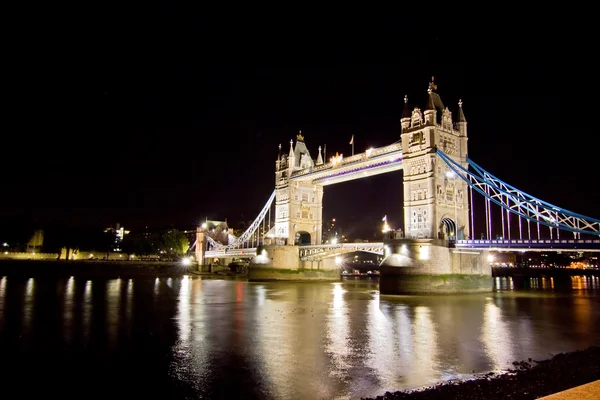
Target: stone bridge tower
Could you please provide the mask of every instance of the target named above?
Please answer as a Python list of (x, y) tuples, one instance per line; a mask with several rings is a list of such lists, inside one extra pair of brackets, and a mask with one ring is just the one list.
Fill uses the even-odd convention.
[(304, 138), (300, 130), (294, 146), (293, 140), (290, 141), (290, 150), (288, 155), (282, 154), (280, 144), (278, 158), (276, 162), (275, 174), (276, 204), (275, 229), (276, 243), (282, 245), (321, 244), (322, 234), (322, 210), (323, 186), (314, 184), (310, 181), (291, 180), (295, 172), (323, 164), (320, 146), (317, 160), (312, 159), (304, 141)]
[(457, 114), (454, 120), (448, 108), (444, 106), (437, 91), (433, 76), (428, 89), (428, 100), (424, 112), (417, 107), (410, 111), (407, 97), (401, 120), (401, 132), (403, 160), (404, 227), (406, 238), (417, 239), (425, 238), (436, 239), (465, 239), (471, 236), (469, 229), (469, 216), (468, 185), (450, 169), (442, 159), (436, 155), (436, 147), (466, 168), (467, 144), (467, 123), (462, 110), (462, 101), (459, 100)]

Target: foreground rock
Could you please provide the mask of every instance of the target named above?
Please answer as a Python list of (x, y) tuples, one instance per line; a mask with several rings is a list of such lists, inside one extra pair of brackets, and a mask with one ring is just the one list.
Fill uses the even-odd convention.
[(384, 395), (362, 400), (378, 400), (415, 399), (423, 400), (436, 399), (471, 400), (522, 399), (535, 399), (565, 390), (600, 379), (600, 347), (594, 346), (585, 350), (559, 354), (548, 360), (540, 361), (533, 360), (514, 362), (515, 369), (511, 369), (507, 373), (499, 374), (489, 373), (474, 380), (441, 383), (435, 386), (413, 391), (400, 391), (392, 393), (388, 392)]

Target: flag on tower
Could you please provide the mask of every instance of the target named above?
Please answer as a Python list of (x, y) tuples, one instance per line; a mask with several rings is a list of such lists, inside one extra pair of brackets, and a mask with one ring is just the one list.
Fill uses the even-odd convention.
[(349, 143), (350, 144), (352, 144), (350, 145), (354, 144), (354, 136), (353, 134)]
[(382, 220), (382, 221), (387, 222), (387, 215), (385, 215)]

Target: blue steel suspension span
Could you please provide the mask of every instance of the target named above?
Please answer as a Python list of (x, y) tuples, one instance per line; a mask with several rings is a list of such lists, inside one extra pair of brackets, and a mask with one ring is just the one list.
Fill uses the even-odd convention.
[(467, 169), (437, 148), (436, 152), (452, 171), (465, 181), (471, 189), (476, 191), (485, 197), (489, 201), (493, 202), (509, 212), (536, 223), (549, 227), (571, 232), (575, 234), (588, 234), (600, 236), (600, 220), (570, 211), (536, 198), (502, 181), (482, 168), (467, 156), (466, 161), (473, 171)]

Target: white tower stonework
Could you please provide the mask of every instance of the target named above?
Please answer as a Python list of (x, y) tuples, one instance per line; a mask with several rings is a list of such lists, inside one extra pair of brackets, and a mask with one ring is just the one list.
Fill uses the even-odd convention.
[[(293, 172), (307, 168), (315, 167), (315, 160), (312, 159), (304, 141), (301, 130), (297, 136), (296, 145), (290, 140), (290, 150), (287, 156), (281, 154), (281, 145), (275, 171), (276, 206), (275, 234), (279, 245), (321, 244), (322, 230), (322, 210), (323, 186), (313, 184), (309, 181), (298, 181), (290, 182)], [(320, 152), (316, 163), (322, 163)]]
[(471, 236), (469, 230), (469, 218), (468, 185), (449, 168), (436, 154), (436, 147), (467, 169), (467, 133), (466, 124), (460, 100), (456, 119), (453, 124), (452, 113), (442, 103), (432, 76), (428, 91), (428, 101), (423, 113), (417, 106), (410, 112), (408, 108), (408, 100), (405, 96), (405, 107), (401, 120), (401, 133), (403, 156), (404, 230), (406, 238), (415, 239), (464, 239)]

